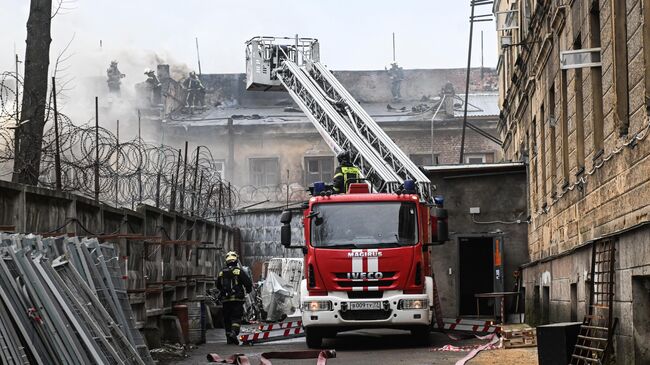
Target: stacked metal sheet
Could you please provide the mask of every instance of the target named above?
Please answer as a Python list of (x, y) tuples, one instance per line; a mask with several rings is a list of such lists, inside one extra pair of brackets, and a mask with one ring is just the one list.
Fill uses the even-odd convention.
[(100, 244), (96, 239), (60, 238), (44, 238), (33, 236), (0, 234), (0, 364), (154, 364), (139, 331), (135, 329), (122, 272), (115, 249), (111, 244)]

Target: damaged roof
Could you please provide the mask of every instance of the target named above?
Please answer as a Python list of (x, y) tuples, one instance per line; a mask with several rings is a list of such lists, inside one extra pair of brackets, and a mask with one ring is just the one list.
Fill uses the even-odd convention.
[[(305, 114), (295, 106), (262, 106), (258, 107), (226, 106), (216, 106), (194, 115), (176, 113), (168, 118), (168, 123), (190, 126), (225, 126), (228, 122), (228, 118), (232, 118), (235, 125), (248, 125), (291, 124), (310, 123)], [(359, 103), (378, 123), (421, 121), (429, 121), (433, 116), (438, 105), (438, 100), (417, 102), (373, 103)], [(497, 117), (499, 113), (498, 100), (498, 93), (484, 93), (482, 94), (469, 94), (468, 117)], [(456, 96), (453, 118), (463, 117), (463, 97)], [(442, 108), (435, 120), (449, 120)]]

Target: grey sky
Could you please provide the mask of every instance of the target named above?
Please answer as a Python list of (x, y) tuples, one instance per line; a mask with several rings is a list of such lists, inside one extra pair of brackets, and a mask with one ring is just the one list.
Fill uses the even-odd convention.
[[(191, 68), (196, 68), (194, 37), (199, 37), (203, 73), (228, 73), (244, 71), (244, 41), (256, 35), (292, 36), (297, 33), (302, 36), (319, 38), (321, 45), (321, 59), (331, 69), (341, 70), (382, 69), (392, 60), (391, 35), (395, 31), (397, 40), (397, 60), (404, 68), (440, 68), (465, 67), (467, 54), (469, 1), (447, 0), (268, 0), (264, 1), (252, 0), (186, 0), (182, 1), (160, 0), (77, 0), (67, 6), (74, 8), (54, 18), (53, 26), (52, 61), (75, 33), (71, 48), (72, 64), (83, 76), (104, 75), (108, 60), (129, 57), (139, 58), (145, 63), (152, 63), (146, 55), (156, 53), (168, 62), (184, 63)], [(24, 57), (25, 24), (28, 16), (28, 0), (0, 0), (0, 70), (13, 70), (13, 48), (15, 43), (20, 57)], [(475, 31), (474, 66), (480, 65), (480, 31), (484, 29), (485, 67), (496, 66), (496, 40), (494, 23), (478, 23)], [(100, 39), (104, 47), (99, 49)]]

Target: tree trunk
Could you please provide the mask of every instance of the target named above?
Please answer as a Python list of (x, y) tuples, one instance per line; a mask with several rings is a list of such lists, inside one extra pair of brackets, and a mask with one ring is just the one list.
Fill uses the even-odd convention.
[(45, 110), (48, 87), (48, 78), (49, 56), (51, 37), (50, 31), (51, 22), (52, 0), (31, 0), (29, 17), (27, 23), (27, 31), (23, 98), (22, 102), (21, 123), (16, 130), (16, 137), (18, 149), (15, 154), (13, 181), (31, 185), (37, 185), (40, 171), (40, 164), (42, 144), (45, 121)]

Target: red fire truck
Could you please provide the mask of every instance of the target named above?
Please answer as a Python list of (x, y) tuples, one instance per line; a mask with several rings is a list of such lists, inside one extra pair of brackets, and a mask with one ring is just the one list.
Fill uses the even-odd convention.
[[(318, 40), (307, 38), (256, 37), (247, 42), (247, 87), (251, 90), (286, 90), (315, 126), (335, 154), (345, 149), (351, 153), (354, 165), (360, 168), (364, 179), (350, 184), (346, 194), (333, 194), (324, 182), (315, 183), (310, 190), (312, 194), (301, 216), (304, 229), (304, 245), (299, 246), (305, 256), (304, 279), (301, 286), (302, 319), (309, 347), (320, 347), (323, 338), (335, 336), (339, 332), (362, 328), (396, 328), (410, 330), (415, 338), (425, 342), (434, 319), (442, 327), (439, 302), (430, 264), (429, 246), (447, 241), (447, 216), (441, 197), (433, 197), (431, 182), (395, 144), (338, 81), (319, 61)], [(291, 249), (291, 211), (282, 213), (281, 242)]]

